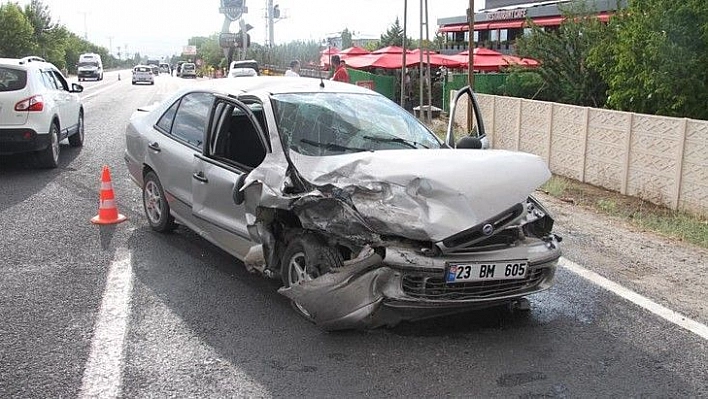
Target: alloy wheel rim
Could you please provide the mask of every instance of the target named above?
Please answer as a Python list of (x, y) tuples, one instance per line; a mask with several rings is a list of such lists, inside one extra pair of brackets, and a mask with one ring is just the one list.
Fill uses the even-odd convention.
[(162, 213), (162, 198), (159, 192), (157, 185), (152, 181), (148, 181), (145, 188), (145, 193), (144, 198), (146, 213), (149, 219), (152, 223), (157, 224), (160, 222)]
[(53, 126), (52, 130), (51, 139), (51, 143), (52, 155), (55, 162), (58, 160), (59, 154), (59, 146), (58, 133), (55, 126)]
[[(314, 278), (307, 273), (307, 259), (304, 252), (298, 252), (290, 258), (288, 270), (288, 279), (291, 287), (303, 281), (310, 281)], [(292, 302), (298, 310), (307, 317), (311, 317), (310, 313), (300, 304), (293, 300)]]
[(78, 132), (81, 142), (83, 142), (84, 136), (84, 126), (83, 115), (80, 115), (79, 120), (79, 127)]

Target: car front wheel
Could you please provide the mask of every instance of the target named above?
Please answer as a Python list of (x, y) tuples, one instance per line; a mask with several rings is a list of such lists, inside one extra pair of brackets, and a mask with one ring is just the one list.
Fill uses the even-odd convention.
[(52, 123), (50, 129), (49, 133), (50, 139), (50, 144), (43, 150), (39, 151), (37, 155), (38, 159), (39, 165), (44, 168), (54, 168), (58, 167), (60, 149), (59, 140), (59, 128), (56, 123)]
[(151, 171), (146, 174), (143, 187), (143, 203), (144, 209), (148, 222), (153, 230), (160, 232), (168, 232), (172, 231), (176, 228), (176, 224), (174, 218), (170, 213), (170, 208), (161, 184), (155, 173)]
[[(293, 237), (288, 243), (281, 261), (281, 276), (283, 283), (286, 288), (299, 284), (306, 281), (310, 281), (328, 272), (333, 268), (342, 267), (343, 261), (341, 254), (334, 248), (328, 245), (314, 233), (302, 232)], [(309, 320), (312, 320), (310, 313), (302, 306), (295, 301), (292, 301), (292, 305), (297, 312)]]

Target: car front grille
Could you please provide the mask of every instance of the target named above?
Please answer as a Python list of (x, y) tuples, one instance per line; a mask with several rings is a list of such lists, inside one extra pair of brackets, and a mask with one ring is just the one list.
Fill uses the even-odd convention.
[(450, 284), (446, 283), (440, 273), (419, 273), (407, 272), (402, 279), (402, 289), (409, 296), (416, 298), (432, 300), (459, 300), (490, 299), (527, 292), (540, 284), (544, 277), (544, 269), (540, 268), (530, 269), (527, 278), (516, 280), (508, 280), (468, 282)]
[[(445, 239), (439, 244), (444, 253), (458, 253), (476, 251), (479, 247), (496, 246), (504, 247), (512, 244), (519, 239), (519, 235), (518, 230), (509, 227), (517, 220), (521, 217), (525, 210), (523, 204), (516, 204), (516, 205), (501, 213), (473, 227)], [(490, 228), (491, 232), (484, 232), (485, 228)]]

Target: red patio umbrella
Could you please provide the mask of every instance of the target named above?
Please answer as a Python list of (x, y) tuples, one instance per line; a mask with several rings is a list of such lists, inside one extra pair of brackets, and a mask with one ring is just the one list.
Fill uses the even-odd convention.
[[(374, 51), (373, 50), (372, 54), (403, 54), (403, 49), (402, 47), (394, 46), (388, 46)], [(407, 54), (410, 54), (411, 52), (410, 50), (406, 50)]]
[(330, 47), (325, 49), (320, 52), (323, 55), (334, 55), (339, 53), (340, 51), (338, 48), (334, 47)]
[[(538, 62), (536, 60), (528, 59), (523, 59), (519, 57), (506, 55), (496, 51), (484, 48), (474, 48), (474, 70), (485, 71), (498, 71), (503, 68), (513, 65), (527, 66), (530, 67), (538, 66)], [(452, 60), (460, 62), (464, 68), (468, 65), (469, 55), (469, 51), (466, 50), (454, 55), (446, 57)]]
[(371, 52), (361, 47), (354, 46), (346, 49), (339, 52), (340, 55), (353, 56), (369, 54)]
[[(394, 54), (389, 53), (379, 54), (372, 53), (372, 54), (348, 57), (346, 60), (346, 65), (350, 67), (359, 69), (364, 68), (400, 69), (401, 69), (403, 64), (402, 53)], [(420, 62), (414, 57), (406, 57), (406, 67), (418, 64)]]
[[(427, 63), (429, 58), (431, 66), (442, 66), (450, 68), (458, 68), (463, 67), (463, 63), (459, 60), (451, 58), (451, 57), (439, 54), (431, 50), (425, 50), (423, 53), (423, 64)], [(415, 60), (419, 61), (420, 57), (421, 49), (413, 49), (410, 53)], [(466, 60), (464, 63), (466, 64)]]

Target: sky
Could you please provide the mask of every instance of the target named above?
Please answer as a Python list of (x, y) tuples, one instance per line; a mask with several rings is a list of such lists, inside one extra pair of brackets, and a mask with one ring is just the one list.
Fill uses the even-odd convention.
[[(44, 4), (48, 5), (54, 18), (80, 37), (86, 35), (89, 41), (107, 48), (116, 56), (119, 46), (123, 59), (126, 51), (131, 55), (135, 52), (152, 57), (162, 57), (179, 54), (189, 38), (195, 36), (207, 36), (220, 31), (225, 17), (219, 13), (220, 0), (194, 0), (190, 1), (140, 0), (104, 1), (88, 0), (43, 0)], [(314, 40), (320, 42), (346, 28), (356, 36), (377, 38), (388, 29), (398, 16), (403, 23), (403, 0), (275, 0), (285, 17), (274, 24), (274, 44), (282, 44), (296, 40)], [(428, 14), (431, 40), (437, 27), (437, 19), (465, 15), (470, 0), (428, 0)], [(267, 38), (265, 12), (267, 0), (245, 0), (249, 11), (244, 16), (246, 22), (255, 27), (249, 32), (252, 42), (263, 44)], [(420, 37), (420, 1), (408, 0), (408, 37)], [(475, 0), (475, 9), (483, 8), (484, 0)], [(231, 24), (231, 31), (238, 31), (238, 22)], [(22, 5), (27, 4), (30, 0), (14, 0)]]

